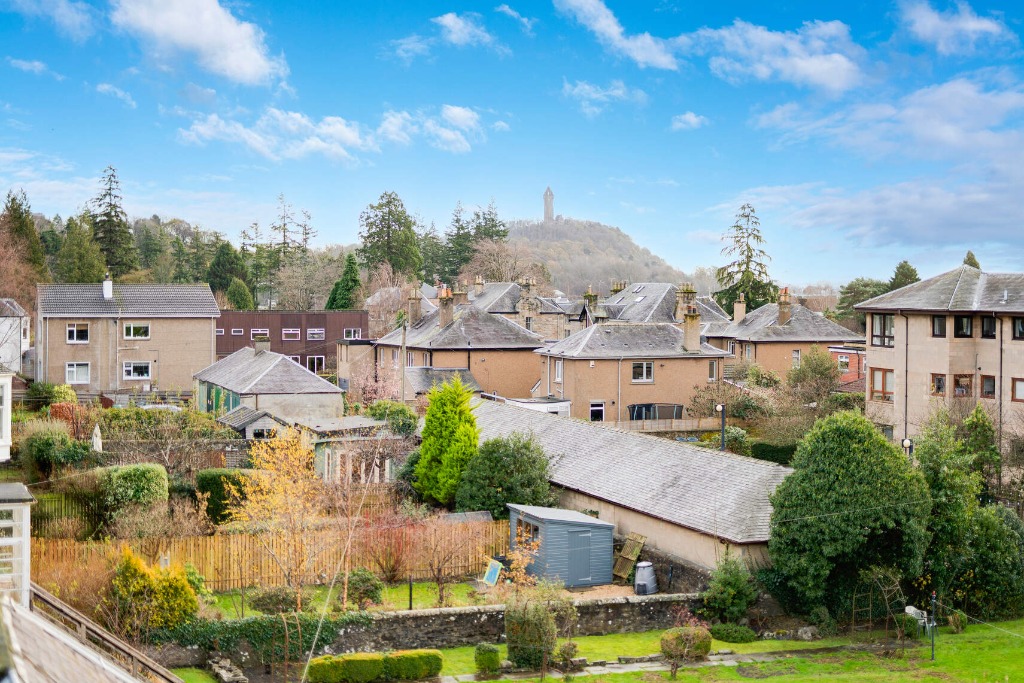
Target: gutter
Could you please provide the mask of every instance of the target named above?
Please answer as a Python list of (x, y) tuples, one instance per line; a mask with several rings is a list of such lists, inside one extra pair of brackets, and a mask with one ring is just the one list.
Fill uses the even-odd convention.
[(904, 348), (905, 352), (904, 365), (904, 413), (903, 417), (904, 421), (904, 439), (908, 438), (908, 431), (909, 427), (908, 422), (909, 386), (909, 319), (900, 308), (897, 312), (905, 321), (905, 331)]

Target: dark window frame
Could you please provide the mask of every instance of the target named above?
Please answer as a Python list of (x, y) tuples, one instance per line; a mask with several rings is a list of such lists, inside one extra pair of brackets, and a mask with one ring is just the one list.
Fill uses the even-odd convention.
[[(931, 373), (931, 379), (930, 394), (933, 396), (940, 396), (944, 397), (946, 395), (948, 387), (946, 374), (938, 373)], [(941, 391), (937, 390), (936, 380), (941, 378), (942, 386)]]
[[(998, 388), (995, 375), (981, 375), (979, 383), (980, 398), (987, 399), (995, 399)], [(985, 385), (986, 380), (991, 380), (992, 384), (992, 388), (991, 392), (986, 392)]]
[(895, 314), (872, 313), (871, 318), (872, 322), (871, 339), (871, 345), (878, 347), (893, 348), (895, 345)]
[[(974, 374), (954, 374), (953, 379), (953, 396), (956, 398), (973, 398), (973, 384)], [(962, 379), (966, 380), (966, 384), (960, 384)], [(961, 392), (961, 389), (966, 385), (966, 391)]]
[[(997, 328), (996, 324), (997, 320), (995, 317), (983, 316), (981, 319), (981, 338), (986, 339), (995, 339), (997, 335)], [(991, 324), (991, 330), (987, 332), (986, 327)]]
[[(956, 315), (954, 318), (954, 338), (973, 338), (973, 316), (967, 315)], [(962, 332), (960, 322), (964, 320), (967, 320), (967, 328), (966, 332)]]
[(1024, 317), (1012, 317), (1012, 335), (1014, 340), (1024, 340)]
[[(932, 337), (941, 338), (947, 338), (947, 316), (943, 315), (932, 315)], [(941, 332), (937, 332), (937, 327), (941, 327)]]

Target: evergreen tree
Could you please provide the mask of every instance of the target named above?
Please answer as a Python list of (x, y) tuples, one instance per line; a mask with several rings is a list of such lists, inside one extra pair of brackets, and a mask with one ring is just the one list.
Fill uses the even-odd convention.
[(478, 454), (467, 464), (456, 498), (456, 510), (461, 511), (490, 511), (494, 519), (507, 519), (509, 515), (507, 503), (542, 506), (550, 505), (553, 501), (550, 489), (548, 459), (542, 448), (530, 435), (514, 432), (507, 437), (501, 437), (487, 440), (481, 445)]
[(59, 251), (63, 243), (65, 223), (58, 213), (50, 222), (49, 226), (39, 233), (39, 237), (45, 256), (49, 259), (53, 259)]
[(442, 281), (454, 287), (459, 274), (464, 266), (471, 260), (474, 253), (475, 240), (472, 226), (464, 220), (462, 204), (458, 202), (453, 212), (451, 222), (445, 236), (444, 262), (441, 275)]
[(457, 375), (441, 386), (432, 388), (428, 395), (429, 406), (426, 414), (420, 451), (421, 457), (415, 468), (415, 488), (426, 499), (447, 506), (453, 502), (467, 464), (478, 452), (479, 430), (471, 410), (472, 392)]
[(54, 264), (54, 278), (58, 283), (99, 283), (104, 279), (106, 269), (100, 247), (93, 238), (91, 216), (86, 212), (80, 216), (70, 218), (67, 222), (62, 246), (56, 256)]
[(963, 264), (976, 268), (980, 270), (980, 264), (972, 250), (968, 250), (963, 260)]
[(100, 194), (92, 201), (95, 208), (93, 216), (93, 225), (94, 237), (103, 253), (105, 261), (113, 277), (119, 277), (139, 267), (139, 256), (122, 204), (120, 185), (116, 171), (111, 165), (104, 170)]
[(384, 262), (389, 263), (394, 272), (408, 276), (415, 276), (420, 272), (422, 265), (422, 258), (419, 252), (417, 236), (415, 230), (416, 222), (407, 212), (399, 196), (393, 192), (384, 192), (379, 198), (378, 203), (369, 205), (360, 215), (360, 238), (363, 245), (357, 250), (364, 266), (371, 271)]
[(346, 256), (344, 269), (340, 278), (336, 282), (330, 294), (325, 309), (330, 310), (346, 310), (355, 307), (357, 293), (361, 286), (357, 262), (354, 253), (349, 252)]
[(715, 293), (715, 300), (732, 316), (733, 305), (741, 293), (745, 296), (748, 312), (776, 300), (779, 287), (773, 283), (768, 272), (767, 262), (771, 260), (762, 247), (764, 240), (760, 230), (759, 220), (752, 205), (744, 203), (736, 217), (736, 223), (723, 235), (723, 240), (732, 243), (722, 249), (722, 254), (732, 257), (733, 261), (717, 270), (716, 276), (721, 290)]
[(896, 267), (893, 275), (888, 284), (889, 292), (913, 283), (918, 282), (920, 279), (918, 272), (907, 260), (902, 260)]
[(255, 310), (256, 306), (252, 295), (245, 282), (235, 276), (232, 280), (226, 291), (225, 295), (229, 304), (233, 310)]
[(5, 230), (7, 234), (11, 236), (24, 255), (26, 260), (37, 272), (42, 278), (46, 273), (45, 253), (36, 229), (29, 202), (26, 193), (22, 190), (16, 193), (11, 189), (6, 196), (3, 211), (0, 215), (0, 229)]
[(226, 291), (231, 284), (232, 280), (236, 278), (245, 282), (248, 278), (248, 270), (242, 257), (229, 241), (221, 241), (218, 245), (209, 266), (206, 278), (211, 288), (215, 292)]
[(174, 237), (172, 244), (173, 268), (173, 282), (178, 283), (188, 283), (193, 282), (191, 267), (192, 263), (186, 243), (179, 237)]
[(870, 278), (856, 278), (840, 288), (839, 296), (836, 313), (840, 320), (856, 321), (859, 330), (864, 332), (865, 324), (865, 314), (855, 310), (854, 306), (862, 302), (888, 292), (888, 282)]
[(429, 228), (418, 234), (418, 247), (423, 261), (422, 270), (422, 279), (432, 285), (441, 278), (445, 267), (445, 241), (439, 236), (433, 222)]
[(493, 199), (483, 211), (476, 209), (471, 220), (474, 243), (478, 243), (486, 240), (501, 242), (507, 241), (509, 233), (507, 226), (498, 216), (496, 205)]

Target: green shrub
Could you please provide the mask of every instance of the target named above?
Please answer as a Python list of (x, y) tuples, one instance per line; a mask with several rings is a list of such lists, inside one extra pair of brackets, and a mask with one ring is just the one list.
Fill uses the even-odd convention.
[(359, 568), (349, 573), (348, 580), (348, 599), (361, 607), (371, 604), (382, 604), (384, 584), (373, 572), (364, 568)]
[(195, 479), (196, 492), (209, 494), (207, 505), (207, 515), (214, 524), (221, 524), (229, 519), (229, 498), (227, 484), (231, 484), (237, 490), (241, 489), (240, 481), (242, 476), (250, 474), (252, 470), (247, 470), (227, 468), (214, 468), (197, 471)]
[(477, 673), (488, 674), (488, 675), (497, 673), (500, 669), (501, 663), (500, 650), (496, 645), (485, 643), (481, 643), (476, 646), (474, 656)]
[(44, 382), (33, 382), (29, 384), (26, 393), (26, 402), (32, 408), (38, 410), (48, 406), (54, 402), (55, 385)]
[(124, 636), (136, 639), (144, 636), (154, 629), (173, 629), (193, 619), (198, 611), (198, 599), (188, 582), (183, 569), (177, 568), (152, 570), (126, 546), (116, 566), (111, 585), (111, 592), (114, 609), (110, 611), (110, 620), (107, 625)]
[(384, 399), (374, 402), (367, 410), (367, 414), (374, 419), (386, 422), (388, 430), (397, 435), (404, 436), (410, 436), (415, 433), (418, 423), (418, 418), (414, 410), (403, 403)]
[(902, 636), (903, 638), (915, 640), (920, 638), (918, 619), (908, 614), (897, 614), (894, 617), (898, 637)]
[(722, 623), (711, 626), (709, 630), (713, 638), (720, 641), (730, 643), (746, 643), (755, 641), (757, 637), (756, 633), (748, 627), (735, 624), (726, 623)]
[(757, 440), (750, 442), (750, 455), (755, 458), (788, 466), (790, 463), (797, 447), (797, 443), (787, 444), (776, 444)]
[[(298, 601), (298, 590), (287, 586), (281, 586), (262, 589), (255, 592), (250, 599), (250, 605), (261, 612), (268, 614), (290, 613), (295, 612)], [(304, 604), (308, 602), (309, 595), (304, 592), (302, 603)]]
[(78, 400), (77, 395), (73, 388), (67, 384), (54, 385), (51, 395), (51, 403), (70, 403), (77, 404)]
[(443, 664), (443, 656), (440, 651), (431, 649), (420, 649), (416, 650), (396, 651), (386, 655), (384, 659), (384, 680), (418, 680), (437, 676), (441, 671)]
[(378, 653), (354, 653), (340, 656), (342, 680), (348, 683), (367, 683), (382, 678), (384, 670), (384, 656)]
[(741, 428), (733, 426), (727, 426), (725, 432), (727, 450), (733, 453), (741, 455), (750, 455), (751, 448), (746, 431)]
[(559, 645), (556, 649), (554, 655), (554, 664), (564, 675), (573, 672), (575, 668), (573, 661), (578, 655), (578, 645), (574, 642), (570, 640)]
[(713, 572), (707, 590), (702, 594), (703, 612), (708, 618), (717, 619), (727, 622), (735, 622), (744, 617), (747, 611), (757, 598), (757, 591), (750, 573), (743, 561), (727, 552)]
[(157, 569), (154, 573), (154, 590), (150, 608), (152, 612), (149, 621), (150, 628), (171, 628), (192, 618), (197, 614), (199, 608), (197, 592), (192, 588), (184, 568), (173, 567), (168, 569)]
[(166, 470), (160, 465), (151, 463), (136, 464), (98, 468), (96, 472), (101, 497), (107, 518), (113, 520), (124, 510), (131, 506), (146, 508), (168, 500), (168, 478)]
[(950, 628), (953, 633), (962, 633), (967, 629), (968, 621), (966, 614), (962, 610), (953, 609), (948, 612), (947, 617), (947, 622)]
[(537, 669), (542, 665), (545, 655), (550, 658), (557, 642), (557, 628), (553, 615), (544, 603), (525, 600), (511, 600), (506, 604), (505, 617), (505, 629), (509, 660), (518, 668)]
[(710, 651), (712, 638), (711, 634), (706, 628), (699, 626), (686, 626), (669, 629), (664, 632), (660, 641), (661, 651), (670, 666), (671, 678), (675, 678), (679, 666), (682, 662), (695, 661), (705, 658)]
[(342, 677), (342, 668), (341, 657), (337, 657), (332, 655), (324, 655), (310, 660), (307, 670), (306, 678), (309, 683), (346, 683)]
[(839, 631), (839, 627), (836, 621), (831, 615), (827, 607), (820, 605), (812, 610), (809, 616), (810, 623), (818, 627), (819, 634), (823, 637), (831, 637), (837, 635)]
[(212, 595), (212, 591), (206, 587), (206, 579), (192, 563), (185, 562), (184, 571), (186, 579), (189, 584), (198, 597), (204, 598), (208, 596)]
[(64, 459), (64, 455), (71, 447), (73, 440), (64, 429), (56, 429), (37, 431), (23, 440), (20, 453), (24, 460), (24, 464), (30, 475), (37, 474), (42, 480), (49, 479), (59, 461)]

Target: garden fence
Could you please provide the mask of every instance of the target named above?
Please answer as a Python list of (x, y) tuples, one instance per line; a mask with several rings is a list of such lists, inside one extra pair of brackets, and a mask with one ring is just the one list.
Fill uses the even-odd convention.
[[(290, 539), (280, 535), (258, 535), (236, 533), (189, 537), (153, 538), (112, 541), (82, 542), (60, 539), (34, 538), (32, 545), (32, 572), (34, 580), (45, 585), (46, 576), (62, 567), (88, 566), (94, 556), (115, 558), (123, 546), (128, 546), (151, 563), (168, 562), (175, 565), (191, 564), (206, 578), (208, 588), (218, 591), (255, 586), (274, 587), (285, 585), (285, 576), (266, 546), (283, 556), (290, 551), (308, 555), (318, 551), (305, 569), (305, 583), (329, 582), (342, 560), (345, 532), (333, 529), (313, 531)], [(352, 570), (363, 566), (381, 574), (381, 557), (402, 559), (396, 573), (399, 578), (431, 579), (430, 564), (443, 564), (449, 577), (463, 577), (484, 572), (489, 557), (507, 554), (509, 547), (509, 526), (507, 521), (491, 522), (439, 524), (410, 524), (402, 526), (377, 526), (358, 529), (354, 535), (349, 565)]]
[[(103, 508), (101, 498), (95, 495), (82, 495), (72, 496), (61, 493), (35, 493), (36, 501), (32, 508), (30, 519), (32, 536), (47, 536), (72, 533), (91, 534), (103, 522)], [(68, 526), (68, 520), (72, 520), (75, 526)]]

